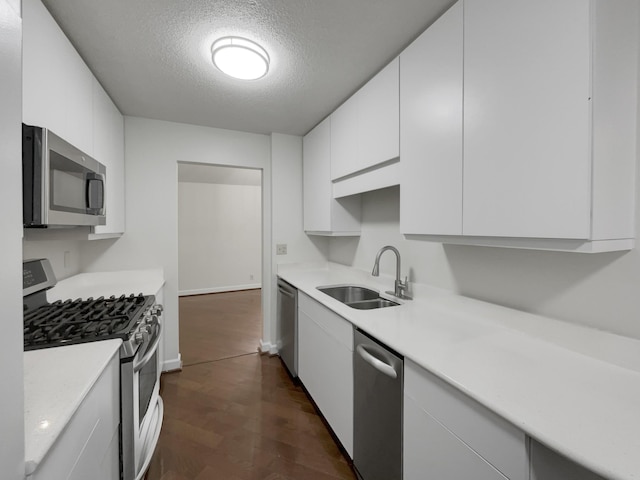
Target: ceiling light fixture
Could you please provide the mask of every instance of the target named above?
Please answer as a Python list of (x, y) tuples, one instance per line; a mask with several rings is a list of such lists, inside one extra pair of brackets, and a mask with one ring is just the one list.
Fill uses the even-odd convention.
[(252, 80), (261, 78), (268, 72), (270, 60), (266, 50), (254, 42), (244, 38), (238, 37), (230, 36), (221, 38), (215, 41), (211, 48), (212, 56), (212, 60), (215, 66), (224, 73), (232, 77), (245, 80)]

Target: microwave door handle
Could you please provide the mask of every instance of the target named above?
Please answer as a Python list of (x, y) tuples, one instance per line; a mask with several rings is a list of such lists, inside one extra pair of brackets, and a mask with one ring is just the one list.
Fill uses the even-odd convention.
[[(104, 210), (105, 200), (105, 190), (104, 192), (105, 177), (103, 174), (91, 173), (86, 174), (86, 205), (88, 210)], [(93, 182), (99, 182), (101, 186), (100, 204), (96, 206), (92, 205), (92, 188)]]

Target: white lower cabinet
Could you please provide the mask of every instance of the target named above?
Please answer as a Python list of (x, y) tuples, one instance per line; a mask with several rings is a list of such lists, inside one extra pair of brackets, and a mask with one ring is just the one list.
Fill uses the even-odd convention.
[(605, 478), (589, 471), (532, 439), (531, 442), (531, 473), (530, 480), (605, 480)]
[(414, 401), (405, 395), (404, 412), (404, 480), (422, 480), (426, 479), (449, 480), (502, 480), (506, 478), (479, 455), (427, 413)]
[(117, 351), (81, 404), (56, 442), (33, 474), (27, 477), (27, 480), (49, 480), (56, 479), (79, 480), (112, 480), (119, 477), (119, 421), (120, 417), (119, 404), (119, 356)]
[(353, 456), (353, 330), (350, 323), (303, 293), (299, 291), (298, 330), (299, 353), (298, 364), (298, 374), (300, 379), (320, 411), (349, 455)]
[(437, 377), (405, 358), (404, 413), (404, 480), (416, 479), (459, 480), (467, 479), (480, 480), (506, 479), (515, 480), (529, 480), (528, 439), (525, 434), (514, 426)]

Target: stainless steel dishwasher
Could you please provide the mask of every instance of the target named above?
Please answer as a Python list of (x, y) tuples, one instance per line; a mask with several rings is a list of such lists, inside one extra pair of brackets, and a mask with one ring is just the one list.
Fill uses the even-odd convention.
[(298, 360), (298, 351), (297, 304), (297, 289), (293, 286), (278, 277), (277, 315), (278, 319), (280, 344), (278, 353), (293, 379), (297, 378)]
[(377, 341), (356, 329), (354, 336), (354, 445), (353, 461), (359, 480), (402, 480), (403, 373), (403, 357)]

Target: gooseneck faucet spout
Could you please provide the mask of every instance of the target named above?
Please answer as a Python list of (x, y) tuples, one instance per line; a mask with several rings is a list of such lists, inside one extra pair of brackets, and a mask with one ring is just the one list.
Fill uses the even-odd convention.
[(406, 299), (410, 299), (412, 298), (405, 293), (408, 288), (408, 277), (406, 277), (404, 282), (400, 280), (401, 274), (401, 259), (399, 251), (393, 246), (388, 245), (381, 248), (378, 252), (376, 256), (372, 273), (373, 276), (379, 276), (379, 264), (381, 256), (385, 251), (390, 250), (396, 255), (396, 277), (394, 287), (394, 291), (388, 291), (386, 292), (399, 298)]

